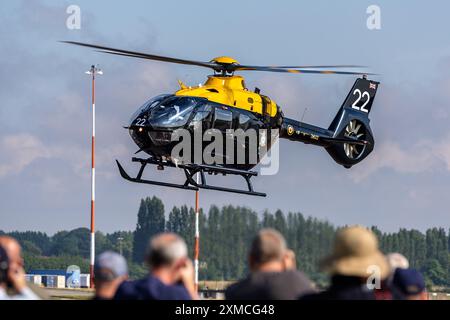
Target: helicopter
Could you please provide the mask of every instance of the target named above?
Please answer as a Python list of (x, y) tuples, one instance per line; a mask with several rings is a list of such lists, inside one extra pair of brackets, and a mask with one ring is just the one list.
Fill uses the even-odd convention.
[[(310, 144), (323, 147), (336, 162), (346, 168), (350, 168), (364, 159), (374, 150), (374, 138), (369, 123), (369, 116), (379, 84), (377, 81), (370, 80), (366, 77), (373, 74), (347, 70), (361, 66), (349, 65), (305, 66), (263, 66), (243, 65), (233, 58), (225, 56), (215, 58), (208, 62), (181, 59), (132, 51), (73, 41), (61, 41), (64, 43), (91, 48), (103, 53), (135, 58), (202, 67), (212, 69), (214, 73), (208, 76), (206, 82), (197, 86), (187, 86), (179, 80), (180, 89), (171, 94), (162, 94), (147, 101), (133, 114), (126, 128), (139, 150), (135, 153), (144, 152), (149, 156), (144, 158), (133, 157), (131, 161), (140, 163), (140, 168), (136, 177), (131, 177), (117, 160), (118, 169), (123, 178), (132, 182), (192, 190), (206, 189), (265, 197), (266, 193), (255, 191), (250, 179), (259, 173), (250, 169), (256, 166), (278, 138)], [(254, 71), (277, 72), (295, 74), (326, 74), (359, 75), (328, 128), (323, 128), (285, 117), (280, 106), (267, 96), (262, 94), (258, 87), (253, 92), (247, 88), (243, 76), (235, 75), (235, 71)], [(200, 140), (200, 149), (214, 156), (214, 163), (207, 163), (203, 160), (195, 161), (191, 158), (181, 160), (172, 154), (178, 142), (174, 137), (177, 131), (183, 129), (191, 133), (200, 127), (206, 133), (211, 130), (235, 141), (236, 137), (229, 137), (230, 130), (241, 130), (245, 132), (252, 130), (265, 132), (256, 136), (257, 151), (263, 146), (264, 152), (258, 154), (255, 161), (249, 161), (255, 151), (249, 145), (250, 139), (241, 140), (240, 146), (245, 152), (244, 161), (239, 163), (223, 160), (236, 159), (234, 148), (231, 157), (229, 149), (224, 148), (220, 151), (208, 149), (208, 143)], [(142, 174), (148, 165), (155, 165), (159, 171), (169, 167), (183, 169), (186, 179), (183, 184), (144, 179)], [(206, 174), (213, 175), (235, 175), (244, 178), (247, 188), (240, 189), (207, 184)], [(194, 141), (190, 148), (199, 147), (199, 142)]]

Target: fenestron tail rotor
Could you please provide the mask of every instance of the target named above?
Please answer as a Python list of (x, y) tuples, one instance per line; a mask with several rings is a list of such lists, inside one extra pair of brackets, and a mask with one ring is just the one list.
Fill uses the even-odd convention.
[(92, 48), (104, 53), (136, 58), (166, 62), (180, 64), (204, 67), (212, 69), (216, 72), (226, 74), (230, 74), (236, 71), (256, 71), (275, 72), (297, 74), (331, 74), (354, 75), (368, 75), (373, 73), (345, 70), (340, 70), (340, 68), (365, 68), (364, 66), (350, 65), (326, 65), (322, 66), (318, 65), (306, 66), (308, 65), (298, 66), (262, 66), (242, 65), (238, 63), (233, 58), (221, 57), (227, 59), (214, 59), (208, 62), (196, 61), (151, 54), (132, 51), (85, 43), (72, 41), (61, 41), (61, 42), (74, 45)]
[[(359, 140), (364, 140), (365, 136), (365, 129), (363, 125), (358, 120), (354, 119), (347, 124), (344, 135), (347, 137), (352, 138)], [(343, 147), (345, 152), (346, 156), (351, 159), (358, 159), (364, 151), (365, 146), (364, 144), (344, 143)]]

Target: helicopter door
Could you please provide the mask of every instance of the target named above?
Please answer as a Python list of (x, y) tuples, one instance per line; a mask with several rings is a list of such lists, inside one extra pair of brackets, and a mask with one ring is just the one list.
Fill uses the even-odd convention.
[(212, 120), (211, 118), (212, 110), (213, 109), (211, 105), (207, 104), (202, 105), (196, 109), (195, 114), (192, 119), (189, 125), (192, 129), (196, 130), (201, 128), (203, 133), (204, 132), (211, 128), (211, 124)]
[(214, 124), (214, 128), (219, 130), (226, 134), (226, 129), (232, 129), (233, 114), (231, 110), (224, 108), (226, 107), (216, 107), (215, 110)]
[[(242, 164), (237, 160), (237, 156), (240, 152), (244, 152), (245, 156), (245, 165), (241, 168), (246, 170), (253, 166), (247, 167), (247, 165), (253, 163), (256, 150), (259, 146), (259, 129), (264, 128), (264, 123), (260, 120), (253, 114), (249, 112), (243, 110), (239, 110), (239, 112), (236, 112), (236, 121), (235, 129), (239, 129), (244, 131), (245, 133), (244, 139), (238, 139), (235, 135), (235, 155), (236, 163)], [(256, 142), (256, 146), (252, 145)]]
[(223, 141), (222, 152), (216, 150), (216, 155), (223, 157), (222, 163), (228, 163), (230, 159), (227, 159), (226, 150), (227, 140), (233, 139), (234, 135), (232, 130), (233, 128), (233, 112), (229, 108), (220, 105), (216, 105), (214, 109), (214, 115), (213, 128), (221, 131), (223, 137)]

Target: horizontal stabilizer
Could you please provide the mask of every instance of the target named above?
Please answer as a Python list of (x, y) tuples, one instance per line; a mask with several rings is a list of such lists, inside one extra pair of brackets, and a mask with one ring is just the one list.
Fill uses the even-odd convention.
[(320, 138), (325, 141), (337, 143), (349, 143), (357, 145), (367, 145), (371, 143), (365, 140), (359, 140), (351, 138), (337, 138), (329, 137), (331, 138), (324, 137)]

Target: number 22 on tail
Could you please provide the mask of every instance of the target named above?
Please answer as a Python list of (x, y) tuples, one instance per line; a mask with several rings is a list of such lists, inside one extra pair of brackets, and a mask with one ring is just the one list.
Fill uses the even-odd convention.
[[(353, 95), (358, 95), (357, 99), (355, 101), (352, 105), (352, 108), (362, 112), (368, 113), (369, 111), (366, 107), (370, 100), (370, 96), (368, 92), (364, 90), (363, 94), (360, 89), (356, 89), (353, 91)], [(365, 97), (367, 97), (362, 106), (360, 107), (359, 108), (358, 103)]]

